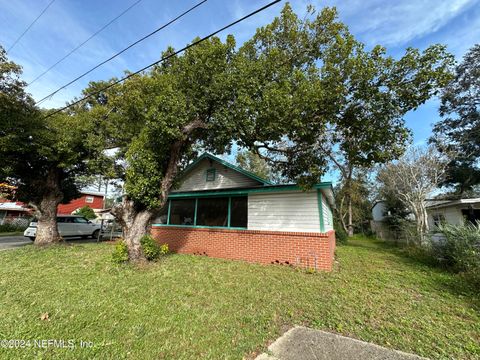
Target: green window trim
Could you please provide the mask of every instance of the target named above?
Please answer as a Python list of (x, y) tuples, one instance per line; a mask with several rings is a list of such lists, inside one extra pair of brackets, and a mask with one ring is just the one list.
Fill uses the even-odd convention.
[[(228, 197), (228, 208), (227, 223), (227, 227), (230, 228), (231, 222), (231, 197)], [(247, 203), (247, 212), (248, 210), (248, 201)]]
[(325, 231), (323, 208), (323, 199), (322, 194), (320, 189), (318, 189), (317, 192), (317, 198), (319, 214), (320, 230), (320, 232), (324, 233)]
[(195, 202), (194, 215), (194, 225), (196, 225), (197, 221), (197, 216), (198, 202), (198, 198), (195, 198)]
[[(197, 225), (197, 217), (198, 201), (199, 197), (195, 198), (194, 219), (194, 225), (182, 225), (170, 224), (171, 204), (172, 200), (170, 198), (168, 201), (167, 224), (152, 224), (152, 226), (164, 227), (165, 226), (175, 227), (198, 228), (226, 229), (239, 230), (244, 230), (248, 228), (248, 223), (246, 227), (234, 227), (230, 226), (231, 222), (231, 212), (232, 200), (231, 202), (232, 197), (244, 197), (239, 195), (237, 196), (228, 196), (228, 205), (227, 222), (227, 226), (215, 226)], [(248, 203), (248, 196), (247, 198), (247, 205)], [(226, 195), (222, 197), (227, 197)]]
[(206, 181), (208, 182), (212, 182), (216, 180), (216, 170), (215, 168), (211, 168), (206, 170)]
[(171, 205), (171, 200), (168, 200), (168, 204), (167, 219), (167, 225), (169, 225), (170, 221)]

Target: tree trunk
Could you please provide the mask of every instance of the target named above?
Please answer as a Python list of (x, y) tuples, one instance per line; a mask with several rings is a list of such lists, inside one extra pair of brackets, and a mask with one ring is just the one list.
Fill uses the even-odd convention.
[(354, 235), (353, 226), (353, 216), (352, 201), (351, 196), (348, 196), (348, 236), (351, 237)]
[(145, 255), (141, 246), (140, 240), (144, 236), (148, 234), (148, 228), (150, 221), (154, 215), (154, 212), (150, 210), (146, 210), (136, 211), (133, 201), (129, 200), (125, 198), (121, 204), (112, 208), (112, 212), (121, 225), (123, 233), (124, 240), (127, 246), (128, 250), (129, 261), (137, 263), (146, 261)]
[(40, 202), (37, 206), (37, 219), (38, 217), (36, 235), (34, 245), (47, 245), (57, 243), (62, 240), (62, 239), (58, 231), (57, 222), (57, 208), (63, 197), (63, 195), (60, 189), (59, 171), (53, 170), (47, 175), (45, 187), (45, 194)]
[(53, 197), (48, 197), (42, 200), (41, 209), (38, 216), (36, 235), (34, 245), (46, 245), (50, 244), (57, 243), (61, 241), (61, 237), (58, 231), (57, 224), (57, 207), (59, 202)]

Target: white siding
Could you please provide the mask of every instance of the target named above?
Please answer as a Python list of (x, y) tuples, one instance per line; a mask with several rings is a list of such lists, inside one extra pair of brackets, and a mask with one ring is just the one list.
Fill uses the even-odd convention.
[(464, 222), (462, 214), (461, 209), (456, 207), (445, 207), (443, 208), (437, 208), (439, 209), (430, 208), (427, 210), (428, 216), (428, 222), (431, 229), (435, 229), (434, 228), (433, 214), (443, 214), (446, 223), (454, 225), (462, 225)]
[(248, 197), (248, 229), (255, 230), (286, 231), (299, 232), (320, 232), (320, 223), (319, 210), (316, 191), (303, 192), (299, 191), (295, 192), (281, 192), (257, 194), (250, 194)]
[[(210, 162), (210, 159), (204, 159), (193, 169), (188, 173), (180, 186), (176, 191), (187, 191), (208, 190), (226, 188), (246, 187), (260, 185), (261, 183), (239, 172), (229, 168), (215, 161)], [(215, 181), (206, 181), (206, 171), (211, 168), (216, 168), (216, 174)]]
[(386, 206), (384, 201), (379, 201), (373, 206), (372, 211), (372, 216), (374, 221), (384, 221), (385, 219)]
[(329, 204), (325, 196), (323, 194), (322, 197), (322, 206), (323, 214), (324, 228), (325, 232), (332, 230), (333, 230), (333, 215)]

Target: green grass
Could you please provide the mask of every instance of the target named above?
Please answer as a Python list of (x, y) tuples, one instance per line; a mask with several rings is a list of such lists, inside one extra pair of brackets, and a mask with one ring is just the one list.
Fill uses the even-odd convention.
[[(278, 266), (264, 266), (197, 256), (171, 255), (156, 263), (140, 268), (113, 265), (110, 261), (113, 245), (105, 244), (62, 245), (46, 249), (26, 248), (0, 252), (0, 339), (73, 339), (76, 343), (76, 349), (46, 348), (0, 349), (0, 358), (41, 358), (76, 359), (80, 358), (117, 359), (240, 359), (265, 350), (267, 344), (292, 325), (301, 324), (339, 333), (385, 346), (434, 358), (480, 358), (480, 295), (459, 277), (414, 261), (396, 249), (366, 238), (357, 238), (348, 245), (336, 248), (338, 263), (334, 272), (310, 274), (304, 271)], [(79, 348), (80, 340), (93, 342), (93, 348)], [(43, 313), (49, 313), (49, 320), (40, 320)]]

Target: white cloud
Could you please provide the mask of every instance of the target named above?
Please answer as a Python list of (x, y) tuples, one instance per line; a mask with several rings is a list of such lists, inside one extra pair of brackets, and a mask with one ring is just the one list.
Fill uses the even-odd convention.
[(433, 33), (445, 26), (453, 19), (477, 4), (479, 0), (452, 0), (448, 1), (428, 0), (416, 0), (384, 1), (380, 0), (362, 1), (355, 0), (346, 2), (335, 0), (331, 0), (328, 4), (337, 6), (343, 19), (347, 22), (354, 33), (360, 35), (370, 45), (378, 44), (399, 46), (406, 45), (413, 40)]

